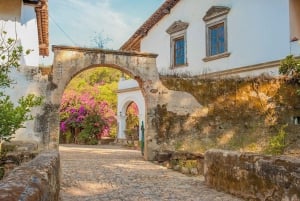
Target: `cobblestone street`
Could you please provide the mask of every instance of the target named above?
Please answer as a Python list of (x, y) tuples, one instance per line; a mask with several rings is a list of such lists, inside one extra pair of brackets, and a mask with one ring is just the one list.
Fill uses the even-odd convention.
[(158, 165), (143, 160), (139, 151), (125, 149), (117, 146), (90, 146), (68, 145), (61, 145), (60, 150), (62, 174), (61, 195), (62, 201), (111, 201), (116, 200), (121, 201), (140, 201), (179, 200), (186, 201), (190, 200), (209, 201), (235, 201), (240, 200), (229, 195), (216, 191), (205, 186), (203, 177), (190, 177)]

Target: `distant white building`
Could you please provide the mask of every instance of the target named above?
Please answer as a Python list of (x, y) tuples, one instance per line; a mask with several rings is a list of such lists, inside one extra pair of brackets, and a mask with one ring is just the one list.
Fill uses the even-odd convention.
[[(7, 36), (17, 40), (17, 45), (21, 45), (24, 50), (31, 50), (31, 54), (21, 57), (19, 70), (12, 70), (11, 75), (12, 79), (16, 81), (16, 84), (12, 86), (13, 88), (6, 90), (6, 93), (11, 96), (11, 99), (16, 101), (22, 96), (32, 93), (38, 95), (43, 95), (41, 82), (43, 79), (39, 71), (39, 64), (40, 56), (49, 56), (48, 16), (48, 0), (0, 0), (0, 31), (7, 31)], [(41, 134), (36, 126), (37, 124), (33, 121), (25, 123), (26, 129), (19, 129), (15, 137), (16, 140), (35, 141), (39, 143), (43, 140)], [(38, 108), (33, 114), (38, 113)]]
[(293, 53), (296, 56), (300, 56), (300, 0), (294, 0), (254, 0), (250, 1), (242, 0), (166, 0), (163, 4), (132, 36), (121, 48), (121, 50), (130, 51), (134, 51), (149, 52), (158, 54), (157, 61), (157, 66), (160, 73), (188, 73), (192, 75), (223, 76), (221, 75), (240, 76), (254, 76), (263, 73), (268, 73), (272, 75), (278, 75), (278, 61)]
[[(120, 139), (125, 139), (126, 120), (126, 112), (129, 105), (133, 102), (137, 105), (139, 113), (138, 115), (139, 123), (139, 131), (141, 130), (142, 123), (145, 122), (145, 101), (142, 93), (137, 82), (136, 81), (131, 79), (129, 80), (121, 79), (119, 82), (117, 94), (118, 98), (117, 119), (118, 117), (118, 133), (117, 138)], [(141, 132), (139, 132), (139, 138), (141, 141), (142, 136)]]
[[(149, 18), (123, 45), (120, 49), (126, 51), (131, 51), (148, 52), (158, 54), (157, 61), (157, 65), (158, 71), (162, 74), (177, 74), (202, 75), (207, 77), (232, 76), (256, 76), (263, 73), (267, 73), (272, 76), (278, 75), (278, 68), (281, 60), (291, 54), (300, 56), (300, 0), (237, 0), (165, 0), (163, 4)], [(132, 97), (133, 90), (135, 94), (141, 94), (137, 84), (133, 87), (126, 81), (121, 80), (119, 84), (118, 103), (118, 108), (127, 107), (122, 103), (122, 99)], [(119, 114), (119, 132), (118, 137), (123, 138), (124, 123), (123, 116)]]

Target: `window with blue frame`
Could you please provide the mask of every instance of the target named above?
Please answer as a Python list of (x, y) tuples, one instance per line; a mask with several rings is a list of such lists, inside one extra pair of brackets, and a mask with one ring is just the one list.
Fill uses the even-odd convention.
[(225, 39), (225, 32), (224, 23), (222, 23), (208, 27), (208, 37), (209, 37), (208, 41), (209, 43), (208, 56), (212, 56), (226, 52)]
[(174, 66), (178, 66), (186, 64), (185, 63), (185, 42), (184, 37), (180, 37), (182, 38), (178, 38), (174, 39)]
[(216, 5), (207, 10), (206, 14), (204, 15), (203, 20), (205, 22), (206, 26), (206, 57), (203, 58), (203, 61), (206, 62), (218, 59), (229, 57), (231, 54), (228, 50), (228, 38), (227, 32), (228, 34), (227, 25), (227, 16), (228, 16), (231, 9), (230, 7), (220, 6)]
[(172, 24), (166, 31), (170, 36), (170, 68), (185, 67), (188, 65), (187, 62), (187, 50), (186, 52), (187, 40), (186, 36), (187, 34), (187, 29), (189, 25), (189, 23), (179, 20), (172, 23)]

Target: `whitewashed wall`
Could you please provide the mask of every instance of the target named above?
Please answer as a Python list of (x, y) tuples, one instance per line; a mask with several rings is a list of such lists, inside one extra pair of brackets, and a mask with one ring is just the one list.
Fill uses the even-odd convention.
[(8, 1), (0, 0), (0, 12), (0, 29), (5, 30), (8, 34), (8, 36), (18, 40), (19, 45), (23, 46), (24, 50), (28, 49), (33, 50), (30, 55), (24, 56), (21, 60), (21, 64), (24, 66), (32, 66), (37, 67), (39, 63), (39, 54), (38, 33), (36, 15), (35, 11), (33, 6), (24, 5), (19, 1), (12, 0), (11, 4), (4, 3)]
[[(151, 29), (145, 38), (141, 41), (141, 51), (157, 53), (159, 55), (157, 59), (157, 65), (160, 72), (166, 72), (170, 66), (170, 37), (166, 30), (174, 22), (178, 20), (189, 23), (187, 31), (187, 58), (188, 66), (175, 69), (175, 71), (184, 72), (188, 72), (192, 74), (200, 74), (219, 71), (282, 59), (287, 55), (291, 54), (290, 32), (289, 21), (289, 0), (283, 0), (250, 0), (182, 0), (172, 9), (170, 14), (166, 16)], [(228, 40), (228, 50), (231, 54), (229, 57), (206, 62), (202, 60), (206, 55), (206, 36), (205, 23), (202, 19), (211, 6), (226, 6), (231, 8), (227, 18)], [(294, 47), (295, 50), (299, 48)]]
[[(12, 0), (8, 1), (4, 0), (0, 0), (0, 28), (7, 32), (7, 36), (16, 39), (17, 37), (18, 45), (22, 45), (24, 51), (29, 49), (33, 51), (28, 55), (21, 57), (19, 70), (13, 69), (10, 76), (16, 82), (10, 89), (6, 89), (5, 93), (10, 96), (12, 101), (16, 103), (21, 96), (24, 96), (30, 93), (43, 96), (42, 92), (47, 82), (46, 77), (43, 77), (38, 73), (39, 57), (38, 31), (37, 26), (36, 14), (33, 6), (25, 5), (19, 0)], [(29, 121), (25, 123), (25, 128), (19, 129), (16, 134), (14, 140), (31, 141), (41, 142), (41, 134), (34, 131), (35, 124), (34, 121)], [(39, 107), (33, 110), (32, 114), (35, 115), (41, 112), (41, 108)]]

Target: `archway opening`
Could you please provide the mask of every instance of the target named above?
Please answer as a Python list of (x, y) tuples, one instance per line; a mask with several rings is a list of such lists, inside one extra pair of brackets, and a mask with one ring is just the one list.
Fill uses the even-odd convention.
[(117, 117), (117, 92), (119, 85), (119, 81), (124, 79), (126, 80), (131, 78), (119, 70), (108, 67), (96, 67), (82, 71), (74, 77), (72, 79), (68, 84), (64, 91), (61, 102), (59, 114), (60, 114), (60, 143), (91, 144), (107, 143), (115, 141), (118, 132)]
[(126, 127), (125, 131), (126, 139), (134, 141), (135, 140), (139, 140), (139, 126), (140, 119), (139, 121), (139, 112), (138, 105), (133, 101), (128, 104), (126, 111), (126, 118), (125, 123), (126, 121), (125, 129)]
[(121, 79), (119, 83), (119, 87), (117, 92), (118, 96), (118, 113), (117, 111), (118, 117), (118, 133), (117, 138), (120, 143), (132, 145), (136, 145), (142, 141), (142, 126), (145, 122), (146, 116), (145, 118), (146, 110), (145, 101), (142, 93), (139, 88), (138, 83), (134, 80), (127, 80)]
[[(139, 106), (139, 112), (144, 111), (143, 116), (144, 128), (145, 137), (144, 146), (144, 158), (147, 160), (154, 160), (158, 146), (155, 139), (156, 132), (151, 123), (152, 121), (152, 117), (145, 114), (152, 114), (158, 102), (157, 97), (164, 88), (160, 81), (156, 66), (156, 59), (157, 55), (148, 53), (126, 52), (111, 50), (107, 50), (91, 48), (72, 47), (64, 46), (53, 46), (52, 49), (54, 53), (54, 60), (51, 75), (49, 78), (48, 92), (47, 96), (50, 108), (48, 126), (49, 136), (49, 148), (57, 148), (59, 141), (59, 123), (60, 121), (58, 112), (62, 96), (70, 80), (80, 73), (88, 69), (99, 67), (108, 67), (119, 70), (131, 76), (138, 84), (138, 88), (140, 92), (142, 100), (138, 101), (131, 96), (131, 100), (144, 103), (143, 109)], [(122, 99), (122, 105), (130, 99), (129, 95), (127, 98)], [(118, 113), (116, 114), (119, 124), (119, 100), (118, 103)], [(123, 90), (124, 93), (126, 90), (120, 87), (117, 91)], [(131, 93), (134, 88), (127, 91)], [(118, 123), (118, 131), (120, 131), (120, 126)]]

